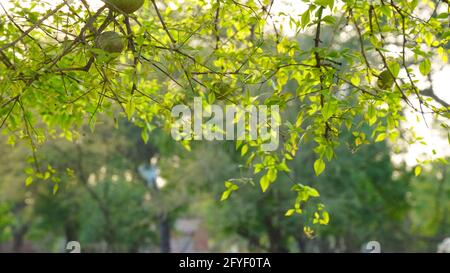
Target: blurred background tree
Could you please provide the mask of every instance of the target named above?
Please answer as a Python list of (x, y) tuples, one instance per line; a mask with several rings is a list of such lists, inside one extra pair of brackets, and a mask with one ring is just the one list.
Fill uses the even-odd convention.
[[(186, 248), (173, 248), (184, 234), (176, 224), (185, 219), (199, 220), (206, 229), (208, 246), (202, 251), (337, 252), (360, 252), (367, 241), (378, 240), (384, 251), (435, 251), (437, 243), (450, 236), (448, 171), (445, 159), (420, 161), (413, 168), (393, 159), (396, 153), (413, 143), (424, 141), (404, 127), (410, 100), (417, 99), (415, 113), (425, 119), (423, 108), (441, 118), (434, 118), (448, 135), (448, 102), (436, 95), (433, 84), (431, 61), (438, 59), (447, 66), (448, 36), (446, 5), (441, 1), (385, 1), (381, 2), (363, 1), (343, 1), (310, 1), (306, 10), (288, 17), (296, 34), (289, 38), (275, 21), (266, 26), (274, 1), (248, 1), (248, 6), (232, 1), (218, 1), (211, 5), (195, 0), (180, 3), (145, 5), (134, 21), (127, 17), (100, 7), (96, 15), (86, 0), (72, 7), (65, 2), (45, 13), (54, 20), (55, 26), (38, 22), (49, 3), (21, 5), (23, 1), (10, 0), (9, 14), (3, 9), (0, 18), (0, 33), (5, 37), (0, 46), (0, 119), (3, 134), (0, 142), (0, 251), (64, 251), (67, 241), (80, 241), (83, 251), (102, 252), (158, 252), (181, 251)], [(288, 162), (275, 183), (262, 195), (259, 186), (262, 174), (256, 172), (258, 161), (247, 163), (252, 153), (257, 151), (259, 161), (278, 156), (258, 150), (261, 143), (175, 143), (167, 133), (172, 121), (168, 109), (179, 103), (188, 104), (194, 96), (201, 96), (205, 103), (242, 103), (255, 106), (276, 104), (282, 107), (282, 145), (299, 143), (299, 150), (293, 147), (280, 149), (280, 162)], [(128, 50), (113, 64), (108, 55), (91, 48), (100, 30), (116, 30), (127, 36)], [(298, 183), (318, 189), (321, 200), (313, 199), (303, 208), (303, 215), (285, 216), (297, 196), (289, 189)], [(310, 224), (320, 203), (327, 204), (331, 224), (304, 231)], [(387, 68), (394, 74), (403, 73), (394, 89), (373, 83)], [(147, 181), (138, 170), (142, 166), (154, 169), (154, 182)], [(225, 180), (238, 188), (222, 203)], [(328, 168), (320, 177), (313, 166), (320, 158)], [(408, 15), (413, 12), (431, 15), (428, 21)], [(20, 29), (31, 25), (37, 29), (24, 34)], [(407, 32), (397, 27), (402, 19)], [(414, 68), (419, 78), (409, 74)], [(430, 86), (415, 86), (419, 81)], [(381, 20), (374, 26), (373, 17)]]

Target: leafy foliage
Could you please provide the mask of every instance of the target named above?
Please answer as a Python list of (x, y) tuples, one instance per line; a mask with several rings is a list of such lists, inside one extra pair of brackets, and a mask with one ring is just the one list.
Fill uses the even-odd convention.
[[(253, 169), (263, 192), (267, 192), (282, 173), (289, 174), (288, 162), (292, 161), (303, 145), (314, 145), (315, 160), (303, 168), (313, 168), (317, 176), (321, 175), (331, 163), (340, 144), (340, 136), (348, 130), (354, 137), (352, 145), (355, 149), (363, 145), (386, 140), (395, 141), (398, 137), (404, 109), (410, 109), (423, 116), (432, 114), (441, 118), (441, 126), (448, 129), (449, 107), (432, 92), (419, 89), (417, 70), (425, 77), (433, 73), (431, 63), (447, 63), (449, 34), (448, 17), (448, 1), (401, 0), (397, 1), (321, 0), (302, 1), (307, 9), (300, 14), (284, 14), (297, 35), (289, 38), (273, 19), (272, 9), (274, 2), (269, 0), (240, 2), (228, 0), (209, 1), (191, 0), (170, 4), (149, 0), (136, 14), (124, 14), (105, 5), (96, 10), (86, 1), (58, 1), (53, 7), (43, 1), (10, 1), (12, 7), (3, 9), (0, 27), (0, 125), (10, 144), (22, 139), (29, 144), (33, 155), (26, 161), (34, 166), (25, 181), (28, 186), (38, 180), (48, 180), (54, 183), (53, 191), (57, 193), (59, 180), (52, 166), (41, 165), (35, 153), (46, 140), (61, 137), (74, 142), (79, 140), (82, 126), (87, 124), (94, 131), (101, 113), (111, 118), (126, 117), (142, 129), (142, 138), (147, 142), (150, 131), (160, 127), (168, 133), (173, 122), (169, 109), (178, 104), (192, 104), (194, 97), (202, 97), (205, 103), (256, 105), (280, 105), (283, 118), (295, 107), (296, 119), (282, 121), (282, 148), (268, 154), (262, 148), (264, 140), (247, 140), (235, 143), (247, 165)], [(127, 38), (127, 52), (111, 53), (95, 48), (96, 38), (106, 31), (116, 31)], [(300, 203), (318, 195), (315, 189), (301, 186), (298, 180), (294, 189), (298, 194), (294, 210), (299, 213)], [(319, 206), (315, 222), (326, 224), (328, 216)], [(238, 187), (228, 183), (222, 199), (227, 199)], [(345, 48), (334, 42), (347, 39), (358, 46)], [(183, 141), (183, 146), (189, 149), (190, 143)], [(366, 126), (371, 128), (370, 133), (363, 130)]]

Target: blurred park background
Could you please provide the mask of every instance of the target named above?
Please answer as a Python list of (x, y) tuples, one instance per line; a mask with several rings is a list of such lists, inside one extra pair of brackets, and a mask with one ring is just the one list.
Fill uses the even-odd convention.
[[(403, 163), (395, 163), (390, 159), (394, 149), (384, 142), (355, 149), (342, 145), (326, 173), (318, 179), (310, 166), (315, 158), (311, 147), (303, 147), (291, 166), (295, 180), (317, 188), (321, 194), (321, 201), (327, 205), (331, 216), (330, 225), (318, 228), (313, 238), (307, 238), (303, 232), (301, 218), (291, 218), (283, 216), (295, 197), (289, 189), (289, 178), (282, 175), (272, 189), (263, 195), (251, 182), (243, 186), (225, 202), (218, 201), (224, 189), (223, 182), (232, 177), (242, 177), (247, 173), (233, 142), (195, 142), (191, 152), (187, 151), (165, 134), (155, 129), (147, 145), (142, 142), (140, 131), (126, 121), (109, 122), (106, 118), (93, 134), (88, 128), (76, 143), (59, 140), (50, 141), (39, 153), (50, 167), (50, 172), (58, 170), (60, 179), (58, 191), (54, 194), (53, 182), (33, 182), (26, 188), (27, 164), (23, 159), (30, 154), (25, 147), (1, 144), (0, 171), (0, 252), (63, 252), (68, 241), (78, 241), (85, 252), (352, 252), (361, 252), (368, 241), (379, 241), (383, 251), (408, 252), (436, 252), (439, 243), (450, 235), (449, 213), (450, 175), (446, 164), (432, 163), (417, 178), (411, 169)], [(344, 143), (353, 136), (342, 136)]]
[[(66, 252), (66, 242), (78, 241), (83, 252), (364, 252), (368, 241), (379, 241), (382, 252), (437, 252), (439, 246), (450, 234), (450, 172), (444, 158), (415, 169), (415, 161), (423, 152), (448, 158), (448, 132), (428, 119), (428, 125), (405, 110), (406, 122), (399, 132), (400, 140), (392, 144), (388, 139), (374, 144), (355, 147), (355, 136), (349, 133), (342, 133), (335, 158), (320, 177), (316, 177), (312, 167), (316, 157), (312, 146), (301, 146), (296, 158), (290, 163), (291, 177), (281, 175), (268, 192), (262, 194), (258, 184), (259, 178), (248, 169), (235, 142), (193, 142), (189, 152), (155, 124), (150, 134), (143, 136), (141, 130), (126, 119), (100, 117), (94, 132), (87, 126), (75, 135), (49, 140), (36, 154), (41, 166), (47, 167), (48, 179), (33, 181), (26, 179), (33, 171), (26, 159), (31, 156), (28, 146), (0, 134), (0, 252)], [(317, 228), (312, 236), (306, 236), (302, 227), (307, 218), (284, 216), (296, 196), (290, 189), (291, 179), (318, 189), (321, 195), (320, 202), (325, 204), (330, 214), (330, 224)], [(439, 97), (448, 103), (449, 68), (446, 64), (442, 66), (432, 65), (436, 78), (424, 79), (420, 84), (434, 84)], [(224, 188), (224, 182), (234, 178), (240, 179), (240, 189), (224, 202), (220, 201)], [(336, 38), (343, 48), (359, 48), (354, 31)], [(409, 127), (416, 128), (419, 134), (423, 134), (428, 145), (408, 143)], [(313, 41), (311, 34), (305, 34), (303, 44), (307, 48)], [(296, 116), (294, 104), (292, 113), (282, 117), (285, 121)], [(286, 7), (275, 5), (274, 10), (283, 11)], [(294, 91), (297, 87), (294, 82), (288, 82)], [(372, 134), (369, 127), (366, 135)]]

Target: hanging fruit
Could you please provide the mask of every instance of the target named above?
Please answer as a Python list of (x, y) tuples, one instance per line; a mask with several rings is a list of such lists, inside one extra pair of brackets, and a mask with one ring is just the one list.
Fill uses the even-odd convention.
[(145, 1), (146, 0), (101, 0), (106, 3), (109, 8), (128, 14), (134, 13), (136, 11), (142, 7)]
[(105, 51), (109, 53), (120, 53), (124, 50), (126, 45), (124, 37), (118, 33), (113, 31), (102, 32), (97, 38), (96, 41), (96, 47)]

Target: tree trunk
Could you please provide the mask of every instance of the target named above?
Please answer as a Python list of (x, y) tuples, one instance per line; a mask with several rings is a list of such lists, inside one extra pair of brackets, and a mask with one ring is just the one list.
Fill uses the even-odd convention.
[(266, 219), (266, 222), (269, 239), (270, 244), (269, 248), (269, 252), (274, 253), (286, 253), (290, 251), (287, 248), (284, 244), (283, 236), (280, 229), (273, 224), (273, 219), (269, 217), (269, 218)]
[(166, 214), (162, 213), (159, 217), (160, 223), (160, 249), (162, 253), (169, 253), (171, 252), (170, 241), (170, 222)]
[(28, 231), (28, 226), (25, 225), (20, 227), (13, 232), (13, 252), (22, 252), (23, 250), (24, 239), (26, 234)]
[(75, 223), (69, 222), (67, 224), (66, 222), (64, 229), (66, 240), (68, 242), (74, 241), (78, 241), (78, 229)]

